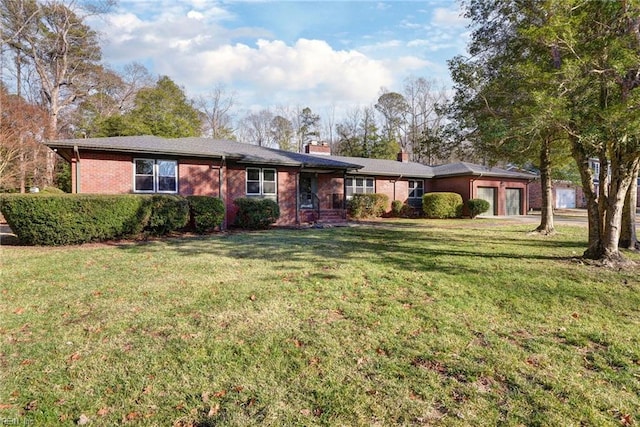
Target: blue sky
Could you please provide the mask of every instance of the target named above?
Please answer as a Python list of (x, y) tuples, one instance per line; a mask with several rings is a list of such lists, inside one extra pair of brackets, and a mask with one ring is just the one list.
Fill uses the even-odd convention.
[(158, 0), (120, 0), (118, 6), (107, 15), (89, 22), (101, 35), (104, 61), (117, 69), (134, 61), (142, 63), (155, 75), (167, 75), (184, 88), (189, 96), (203, 94), (220, 83), (234, 93), (238, 108), (246, 110), (283, 106), (308, 106), (317, 111), (331, 106), (343, 109), (375, 103), (382, 87), (400, 92), (407, 76), (424, 77), (444, 86), (450, 85), (446, 61), (455, 55), (464, 54), (469, 31), (456, 0), (406, 1), (268, 1)]

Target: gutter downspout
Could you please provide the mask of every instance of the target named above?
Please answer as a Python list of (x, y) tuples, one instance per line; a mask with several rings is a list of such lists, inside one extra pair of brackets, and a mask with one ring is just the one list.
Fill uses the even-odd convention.
[(77, 145), (74, 145), (73, 149), (76, 156), (76, 162), (75, 173), (76, 177), (75, 188), (75, 194), (79, 194), (81, 190), (80, 181), (80, 157), (79, 150)]
[(300, 182), (299, 184), (301, 172), (304, 166), (305, 165), (301, 165), (296, 175), (296, 181), (295, 179), (296, 187), (295, 192), (296, 192), (295, 196), (296, 200), (295, 205), (296, 205), (295, 216), (295, 221), (297, 226), (301, 226), (300, 215)]
[(223, 218), (223, 222), (221, 226), (222, 231), (227, 229), (227, 210), (226, 199), (223, 193), (223, 183), (224, 175), (223, 168), (226, 166), (225, 157), (223, 154), (221, 161), (219, 171), (219, 197), (223, 204), (225, 211)]

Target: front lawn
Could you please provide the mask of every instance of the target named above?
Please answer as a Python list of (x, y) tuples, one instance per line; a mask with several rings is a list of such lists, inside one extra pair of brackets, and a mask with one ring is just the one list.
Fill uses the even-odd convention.
[(560, 234), (550, 239), (528, 235), (532, 225), (497, 225), (491, 220), (397, 220), (372, 226), (301, 230), (277, 230), (150, 242), (47, 248), (4, 246), (0, 250), (0, 421), (45, 425), (274, 425), (363, 425), (557, 425), (637, 426), (640, 422), (640, 271), (615, 271), (586, 266), (575, 259), (586, 247), (586, 227), (560, 227)]

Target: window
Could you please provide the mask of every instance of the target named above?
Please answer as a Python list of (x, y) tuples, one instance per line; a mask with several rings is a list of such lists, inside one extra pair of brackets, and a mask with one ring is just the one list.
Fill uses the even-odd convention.
[(346, 190), (346, 195), (347, 199), (351, 199), (354, 194), (371, 194), (375, 193), (375, 186), (373, 178), (355, 177), (347, 177), (345, 182)]
[(164, 193), (177, 193), (177, 161), (173, 160), (134, 159), (134, 192), (142, 192), (153, 193), (157, 192)]
[(246, 194), (251, 195), (258, 196), (262, 195), (267, 196), (272, 196), (277, 194), (277, 173), (275, 169), (247, 168), (246, 171)]
[(408, 193), (409, 191), (408, 198), (411, 199), (421, 199), (424, 193), (424, 185), (422, 180), (409, 180), (408, 183)]

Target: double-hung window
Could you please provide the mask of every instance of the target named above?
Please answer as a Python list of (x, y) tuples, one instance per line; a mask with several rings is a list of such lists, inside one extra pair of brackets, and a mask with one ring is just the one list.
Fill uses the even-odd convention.
[(408, 197), (410, 199), (421, 199), (424, 194), (424, 180), (408, 180), (408, 192), (409, 190)]
[(178, 188), (177, 161), (173, 160), (151, 159), (134, 159), (134, 192), (143, 193), (177, 193)]
[(408, 204), (411, 206), (418, 207), (422, 205), (422, 197), (424, 194), (424, 180), (408, 180)]
[(354, 194), (371, 194), (375, 193), (375, 182), (373, 178), (359, 177), (347, 177), (345, 182), (346, 192), (346, 197), (349, 201), (352, 198)]
[(246, 168), (246, 192), (247, 196), (275, 196), (277, 193), (277, 173), (275, 169), (263, 168)]

